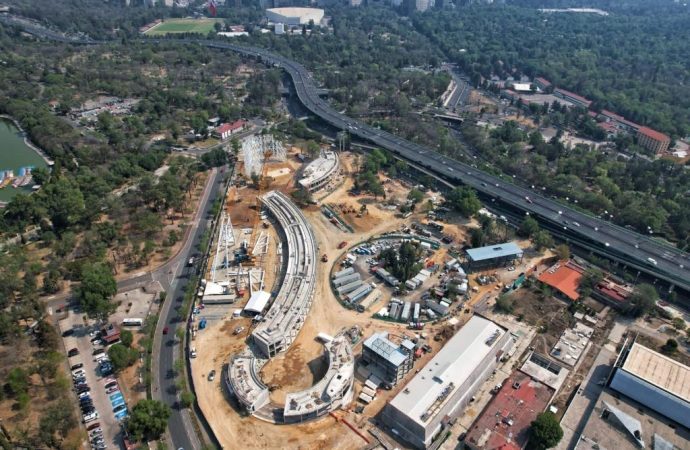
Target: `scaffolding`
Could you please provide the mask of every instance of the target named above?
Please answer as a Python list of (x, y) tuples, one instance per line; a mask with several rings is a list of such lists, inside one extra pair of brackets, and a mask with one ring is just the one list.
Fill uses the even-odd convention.
[(224, 211), (221, 215), (217, 246), (211, 270), (211, 281), (216, 282), (216, 272), (218, 268), (224, 268), (227, 272), (231, 264), (231, 249), (235, 243), (234, 233), (230, 217)]
[(256, 241), (253, 247), (252, 252), (254, 256), (264, 255), (267, 253), (268, 249), (270, 235), (269, 235), (262, 230)]
[(244, 166), (245, 176), (250, 177), (254, 174), (258, 175), (262, 174), (265, 157), (267, 153), (271, 155), (271, 159), (277, 161), (286, 161), (286, 149), (282, 142), (275, 140), (272, 135), (254, 135), (246, 138), (242, 141), (242, 153), (244, 161)]

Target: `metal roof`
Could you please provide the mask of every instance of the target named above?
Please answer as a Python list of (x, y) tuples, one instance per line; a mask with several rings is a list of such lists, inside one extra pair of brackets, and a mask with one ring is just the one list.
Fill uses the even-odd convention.
[(480, 261), (511, 256), (519, 257), (523, 254), (523, 250), (514, 242), (508, 242), (506, 243), (498, 244), (479, 248), (469, 249), (466, 252), (469, 258), (473, 261)]
[(418, 374), (406, 385), (404, 390), (394, 397), (389, 404), (422, 427), (426, 427), (426, 421), (421, 418), (439, 398), (450, 398), (464, 383), (472, 374), (476, 368), (485, 363), (487, 356), (495, 352), (501, 336), (507, 331), (489, 320), (479, 316), (473, 316)]
[(399, 366), (409, 357), (399, 349), (401, 347), (392, 342), (387, 338), (388, 334), (387, 332), (382, 332), (380, 333), (375, 333), (366, 340), (363, 345), (395, 366)]
[(270, 297), (270, 293), (265, 291), (255, 291), (251, 296), (249, 300), (244, 309), (246, 311), (258, 313), (262, 312), (266, 306)]
[(679, 397), (685, 401), (690, 403), (690, 367), (686, 366), (659, 353), (637, 343), (634, 343), (624, 363), (622, 369), (656, 386), (661, 389)]

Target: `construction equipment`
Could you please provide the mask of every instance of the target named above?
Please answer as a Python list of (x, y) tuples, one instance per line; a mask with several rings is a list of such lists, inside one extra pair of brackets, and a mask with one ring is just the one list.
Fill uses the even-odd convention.
[(344, 248), (348, 245), (347, 241), (342, 241), (338, 246), (337, 248), (339, 249), (343, 249)]

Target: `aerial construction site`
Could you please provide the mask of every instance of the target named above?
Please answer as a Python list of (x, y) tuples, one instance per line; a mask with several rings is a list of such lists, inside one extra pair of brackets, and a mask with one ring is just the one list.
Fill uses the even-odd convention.
[[(411, 179), (395, 180), (377, 174), (385, 190), (385, 198), (356, 190), (355, 177), (366, 156), (323, 146), (318, 155), (306, 156), (298, 144), (288, 146), (267, 135), (244, 139), (217, 224), (191, 327), (190, 362), (198, 403), (221, 445), (234, 449), (239, 441), (246, 448), (300, 448), (354, 449), (359, 448), (426, 448), (451, 429), (448, 417), (463, 416), (469, 421), (481, 411), (478, 398), (502, 369), (507, 377), (514, 361), (528, 346), (535, 329), (523, 324), (507, 327), (489, 308), (496, 296), (508, 287), (517, 289), (526, 275), (551, 255), (523, 252), (528, 243), (519, 241), (502, 244), (501, 258), (484, 263), (475, 279), (464, 269), (476, 263), (461, 248), (477, 222), (461, 217), (444, 206), (443, 193), (415, 184)], [(418, 385), (425, 386), (426, 371), (440, 386), (427, 405), (418, 405), (403, 397)], [(412, 191), (422, 191), (424, 208), (401, 213)], [(451, 340), (464, 328), (477, 341), (469, 348), (465, 339)], [(414, 262), (402, 272), (394, 263), (407, 254)], [(456, 353), (475, 366), (456, 370)], [(425, 417), (411, 417), (422, 410)]]

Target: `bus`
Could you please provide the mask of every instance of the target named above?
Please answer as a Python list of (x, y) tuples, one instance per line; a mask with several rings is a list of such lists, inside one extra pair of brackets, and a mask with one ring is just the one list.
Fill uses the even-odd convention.
[(142, 326), (143, 324), (143, 319), (139, 318), (127, 318), (123, 319), (122, 324), (124, 326)]

